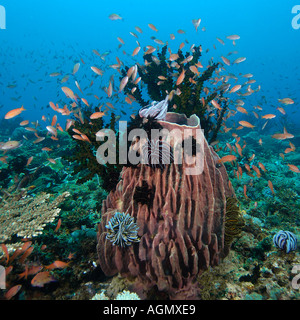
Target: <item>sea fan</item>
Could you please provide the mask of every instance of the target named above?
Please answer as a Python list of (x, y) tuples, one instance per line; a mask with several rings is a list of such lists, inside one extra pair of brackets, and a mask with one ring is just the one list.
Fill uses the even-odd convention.
[(143, 145), (142, 150), (142, 158), (143, 162), (142, 163), (146, 164), (152, 167), (153, 168), (159, 168), (164, 169), (166, 164), (170, 164), (173, 160), (173, 155), (171, 150), (171, 146), (166, 142), (158, 139), (154, 140), (151, 140), (147, 139), (147, 142)]
[(292, 233), (288, 231), (286, 231), (280, 230), (279, 232), (274, 235), (273, 240), (274, 245), (282, 250), (286, 250), (286, 253), (296, 250), (297, 246), (297, 240), (296, 236)]
[(107, 233), (106, 238), (114, 244), (112, 245), (117, 245), (122, 247), (129, 246), (134, 242), (139, 242), (140, 240), (137, 234), (139, 228), (135, 222), (134, 223), (134, 218), (129, 215), (124, 213), (116, 212), (112, 218), (108, 221), (108, 225), (104, 226), (108, 229)]

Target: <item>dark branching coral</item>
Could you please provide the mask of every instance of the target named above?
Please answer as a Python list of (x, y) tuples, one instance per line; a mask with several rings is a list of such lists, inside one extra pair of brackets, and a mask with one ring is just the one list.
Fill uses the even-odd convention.
[[(210, 143), (216, 140), (217, 134), (221, 128), (222, 122), (227, 110), (227, 100), (223, 97), (224, 89), (222, 86), (217, 88), (209, 93), (208, 87), (204, 87), (205, 82), (210, 81), (219, 64), (217, 63), (210, 64), (202, 74), (196, 75), (191, 71), (190, 67), (198, 63), (201, 56), (201, 47), (193, 47), (193, 53), (185, 52), (185, 56), (181, 50), (178, 51), (178, 58), (175, 65), (169, 62), (166, 56), (168, 46), (164, 46), (157, 54), (157, 58), (154, 54), (148, 54), (144, 55), (144, 59), (148, 62), (145, 66), (138, 65), (138, 71), (142, 81), (141, 82), (146, 85), (148, 95), (152, 101), (159, 101), (164, 100), (166, 96), (166, 92), (171, 93), (180, 90), (180, 94), (174, 94), (169, 104), (169, 111), (183, 113), (188, 117), (195, 113), (200, 119), (201, 123), (201, 128), (204, 129), (206, 137)], [(146, 106), (151, 101), (145, 101), (142, 97), (142, 86), (129, 82), (124, 90), (126, 94), (131, 94), (142, 107)], [(211, 110), (209, 103), (214, 99), (221, 105), (221, 109)], [(185, 74), (184, 81), (177, 86), (175, 80), (184, 69)], [(125, 67), (122, 71), (122, 76), (126, 75), (129, 68)], [(162, 75), (166, 80), (159, 81)], [(134, 88), (136, 88), (134, 92), (130, 91)], [(189, 62), (182, 63), (186, 60)], [(188, 57), (193, 57), (187, 60)]]
[[(109, 191), (113, 189), (117, 184), (122, 166), (117, 164), (111, 164), (101, 165), (97, 162), (96, 155), (96, 151), (102, 142), (96, 141), (96, 134), (100, 129), (108, 128), (117, 132), (116, 123), (116, 118), (114, 113), (111, 114), (111, 118), (109, 124), (104, 124), (102, 118), (94, 119), (90, 125), (90, 116), (93, 112), (82, 107), (83, 123), (75, 120), (74, 127), (87, 136), (91, 143), (84, 141), (76, 140), (76, 146), (71, 155), (66, 155), (65, 159), (72, 162), (75, 162), (75, 166), (72, 174), (76, 176), (79, 172), (82, 176), (78, 179), (78, 183), (83, 183), (93, 178), (96, 173), (105, 181), (103, 188)], [(69, 131), (70, 136), (73, 136), (72, 126)], [(119, 149), (117, 144), (116, 148), (117, 154)], [(115, 143), (119, 143), (117, 138)], [(116, 133), (116, 134), (118, 138), (118, 133)]]

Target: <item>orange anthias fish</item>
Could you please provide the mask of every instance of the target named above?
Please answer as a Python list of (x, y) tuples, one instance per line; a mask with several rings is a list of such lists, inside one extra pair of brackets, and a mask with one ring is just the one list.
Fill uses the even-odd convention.
[(294, 165), (290, 164), (286, 164), (288, 165), (290, 170), (296, 173), (300, 173), (300, 171), (298, 167)]
[(54, 231), (55, 232), (57, 232), (61, 225), (61, 218), (59, 218), (57, 225)]
[(239, 124), (244, 127), (250, 128), (254, 128), (255, 126), (250, 123), (246, 121), (239, 121)]
[(10, 119), (15, 117), (20, 114), (25, 110), (26, 110), (23, 106), (20, 108), (14, 109), (10, 111), (6, 114), (4, 118), (6, 119)]
[(274, 194), (274, 190), (272, 182), (269, 180), (268, 181), (268, 185), (272, 192), (272, 194)]
[(279, 102), (285, 105), (294, 104), (294, 101), (292, 99), (288, 98), (283, 98), (285, 99), (278, 99)]
[(224, 156), (218, 160), (218, 163), (221, 163), (234, 161), (236, 160), (236, 156), (232, 155), (226, 155), (228, 156)]
[(31, 285), (35, 287), (44, 287), (44, 285), (51, 282), (56, 281), (56, 279), (51, 275), (49, 271), (43, 271), (45, 272), (40, 272), (37, 274), (35, 276), (31, 281)]
[(267, 119), (272, 119), (276, 117), (276, 115), (272, 114), (267, 114), (263, 116), (260, 118)]
[(148, 24), (148, 27), (154, 31), (156, 32), (159, 30), (152, 24)]
[(97, 119), (102, 117), (106, 114), (103, 112), (97, 112), (93, 113), (90, 117), (90, 119)]
[(177, 79), (176, 84), (177, 86), (181, 84), (183, 82), (185, 75), (185, 70), (183, 69), (181, 73)]
[(287, 132), (286, 128), (284, 126), (284, 130), (283, 134), (276, 134), (272, 135), (272, 138), (279, 140), (282, 140), (294, 138), (294, 135), (291, 134)]
[(5, 294), (5, 298), (8, 300), (9, 300), (18, 293), (22, 286), (23, 285), (16, 285), (14, 286), (8, 290)]
[(243, 188), (244, 192), (244, 195), (247, 200), (248, 198), (248, 197), (246, 193), (247, 193), (247, 187), (245, 184)]
[(52, 270), (55, 269), (61, 269), (65, 268), (69, 266), (70, 262), (66, 262), (68, 263), (61, 261), (56, 261), (54, 262), (50, 265), (46, 266), (46, 269)]

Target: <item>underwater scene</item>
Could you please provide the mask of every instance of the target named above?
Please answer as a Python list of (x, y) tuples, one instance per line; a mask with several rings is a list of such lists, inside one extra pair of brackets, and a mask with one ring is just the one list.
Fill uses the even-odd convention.
[(0, 0), (0, 300), (296, 300), (300, 300), (300, 110), (300, 5), (293, 1), (215, 1), (191, 0), (187, 3), (177, 0), (145, 1), (127, 0), (104, 1), (88, 0), (40, 1)]

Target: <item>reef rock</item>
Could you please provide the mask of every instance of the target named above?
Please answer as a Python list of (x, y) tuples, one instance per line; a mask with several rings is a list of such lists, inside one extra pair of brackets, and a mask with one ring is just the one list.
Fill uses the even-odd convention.
[[(170, 299), (198, 299), (198, 291), (196, 279), (200, 272), (211, 266), (219, 264), (221, 259), (228, 253), (224, 240), (224, 231), (226, 208), (226, 198), (235, 196), (224, 165), (218, 162), (219, 157), (208, 144), (200, 128), (200, 119), (193, 114), (189, 119), (184, 115), (173, 113), (167, 113), (165, 120), (159, 122), (163, 128), (170, 130), (177, 129), (176, 133), (170, 144), (175, 154), (178, 150), (180, 139), (180, 134), (189, 129), (188, 134), (184, 136), (183, 140), (193, 137), (200, 146), (195, 156), (190, 155), (190, 159), (199, 156), (202, 162), (202, 168), (198, 174), (191, 174), (191, 170), (196, 169), (199, 164), (185, 161), (181, 164), (174, 163), (168, 164), (162, 169), (140, 164), (134, 167), (124, 167), (116, 190), (111, 192), (103, 203), (102, 218), (99, 228), (97, 249), (102, 270), (108, 276), (112, 276), (118, 273), (125, 277), (135, 277), (136, 288), (140, 288), (144, 293), (153, 288), (166, 292)], [(139, 228), (138, 233), (140, 241), (124, 248), (112, 244), (106, 237), (106, 225), (116, 211), (129, 213), (135, 220)], [(199, 142), (199, 131), (201, 135), (201, 142)]]

